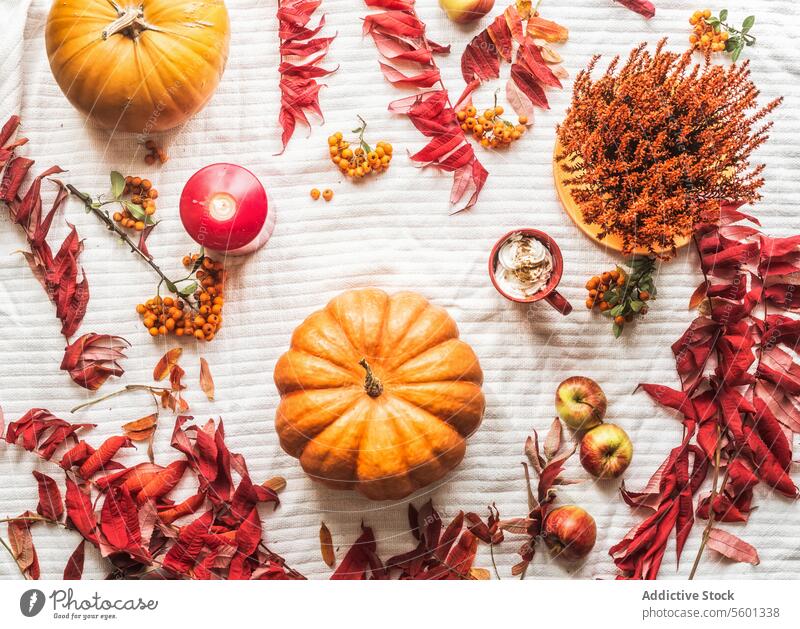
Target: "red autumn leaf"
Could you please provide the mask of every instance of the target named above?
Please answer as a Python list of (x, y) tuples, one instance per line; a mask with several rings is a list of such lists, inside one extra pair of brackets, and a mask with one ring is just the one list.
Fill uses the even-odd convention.
[(14, 156), (14, 150), (26, 142), (24, 138), (8, 143), (19, 123), (19, 117), (14, 116), (4, 126), (3, 136), (8, 136), (0, 151), (0, 171), (4, 171), (0, 188), (0, 199), (7, 204), (11, 219), (23, 229), (28, 240), (29, 250), (23, 253), (36, 278), (40, 281), (56, 308), (56, 314), (62, 323), (62, 334), (67, 338), (71, 337), (78, 328), (84, 316), (89, 297), (88, 282), (77, 262), (82, 246), (74, 227), (54, 257), (46, 239), (55, 214), (69, 195), (60, 181), (55, 182), (58, 188), (52, 208), (43, 215), (41, 192), (42, 180), (63, 171), (58, 167), (51, 167), (33, 179), (27, 191), (21, 196), (21, 185), (34, 162), (26, 158)]
[(619, 3), (631, 10), (641, 15), (647, 19), (654, 17), (655, 13), (655, 6), (648, 0), (615, 0)]
[(281, 62), (279, 66), (281, 99), (279, 122), (283, 131), (281, 140), (284, 151), (298, 123), (311, 126), (306, 113), (310, 112), (322, 118), (322, 113), (319, 102), (319, 91), (322, 86), (315, 80), (336, 71), (322, 68), (317, 65), (325, 56), (334, 37), (315, 37), (325, 25), (324, 15), (315, 28), (308, 27), (314, 12), (320, 5), (321, 1), (295, 0), (278, 0), (278, 13)]
[(46, 518), (52, 520), (59, 520), (64, 511), (61, 493), (55, 480), (48, 476), (34, 469), (33, 474), (37, 481), (39, 494), (39, 502), (37, 506), (37, 513)]
[(68, 470), (75, 466), (81, 466), (95, 451), (93, 447), (85, 441), (81, 440), (63, 455), (59, 463), (60, 467), (66, 470)]
[(214, 382), (208, 363), (205, 358), (201, 357), (200, 360), (200, 385), (202, 390), (210, 401), (214, 401)]
[(257, 510), (254, 506), (250, 511), (247, 517), (243, 520), (235, 534), (236, 549), (236, 553), (231, 561), (228, 578), (232, 580), (236, 580), (249, 579), (252, 572), (252, 567), (248, 560), (255, 552), (261, 539), (262, 532), (261, 521)]
[[(412, 1), (398, 3), (394, 0), (370, 0), (367, 5), (383, 11), (369, 15), (364, 19), (363, 34), (371, 36), (384, 61), (379, 61), (380, 68), (388, 81), (398, 86), (428, 88), (438, 84), (440, 88), (420, 92), (415, 95), (395, 101), (388, 106), (391, 112), (407, 115), (416, 128), (431, 141), (410, 159), (421, 165), (430, 165), (454, 174), (450, 198), (451, 204), (458, 204), (468, 192), (472, 191), (465, 205), (457, 211), (473, 207), (489, 174), (479, 162), (458, 121), (447, 92), (442, 83), (439, 70), (433, 58), (434, 53), (446, 52), (446, 48), (436, 45), (425, 37), (426, 26), (418, 17)], [(395, 60), (404, 61), (403, 71), (389, 63)]]
[(188, 574), (195, 565), (208, 539), (213, 519), (213, 511), (208, 511), (188, 525), (181, 528), (180, 532), (175, 543), (171, 546), (162, 563), (164, 569), (179, 574)]
[(82, 336), (67, 347), (60, 368), (69, 372), (70, 377), (79, 385), (90, 390), (97, 390), (111, 376), (120, 377), (124, 372), (118, 361), (126, 357), (122, 351), (130, 345), (126, 340), (117, 336), (91, 333)]
[(114, 552), (120, 551), (129, 553), (133, 556), (142, 556), (141, 541), (137, 507), (125, 486), (115, 488), (107, 493), (100, 515), (99, 526), (104, 538), (104, 542), (110, 546), (110, 550)]
[(156, 381), (161, 381), (171, 374), (172, 370), (176, 365), (182, 353), (182, 347), (176, 347), (168, 350), (159, 360), (154, 368), (153, 375), (153, 379)]
[(80, 580), (82, 577), (84, 567), (85, 545), (85, 540), (82, 539), (75, 550), (70, 557), (64, 570), (63, 577), (64, 580)]
[(758, 565), (760, 561), (758, 554), (755, 548), (734, 535), (717, 528), (713, 528), (709, 530), (707, 542), (708, 547), (723, 555), (727, 558), (737, 562), (749, 563), (753, 565)]
[(97, 545), (96, 529), (97, 525), (96, 518), (90, 498), (73, 480), (67, 477), (66, 482), (66, 489), (65, 504), (68, 519), (81, 534), (85, 539)]
[(703, 281), (695, 290), (690, 298), (688, 308), (690, 310), (694, 310), (706, 299), (707, 293), (709, 286), (707, 281)]
[(370, 527), (366, 527), (362, 525), (362, 534), (348, 551), (336, 570), (331, 577), (331, 580), (366, 580), (370, 575), (374, 578), (384, 578), (383, 566), (376, 554), (377, 549), (373, 532)]
[(569, 33), (568, 29), (552, 21), (541, 18), (538, 14), (529, 16), (526, 27), (526, 32), (530, 37), (543, 39), (547, 42), (552, 43), (559, 43), (567, 41)]
[(50, 459), (61, 445), (68, 441), (77, 441), (75, 434), (78, 430), (94, 427), (94, 424), (73, 424), (57, 418), (45, 409), (36, 408), (30, 410), (20, 419), (9, 424), (5, 436), (6, 441), (11, 444), (16, 444), (46, 460)]
[(85, 479), (90, 478), (93, 474), (102, 469), (109, 463), (120, 449), (124, 447), (132, 447), (131, 441), (128, 437), (122, 436), (114, 436), (109, 438), (93, 453), (83, 462), (78, 471), (79, 475)]
[(28, 579), (38, 580), (40, 576), (40, 570), (38, 556), (34, 544), (31, 532), (31, 526), (35, 523), (26, 519), (35, 515), (30, 512), (26, 512), (19, 516), (20, 519), (12, 520), (8, 523), (8, 532), (10, 545), (14, 555), (14, 558), (22, 574)]

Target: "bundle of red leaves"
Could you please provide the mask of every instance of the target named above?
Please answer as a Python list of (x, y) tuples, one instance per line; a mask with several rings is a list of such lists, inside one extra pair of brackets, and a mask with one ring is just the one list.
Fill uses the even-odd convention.
[(471, 189), (472, 193), (464, 206), (457, 211), (470, 208), (475, 204), (489, 174), (478, 160), (458, 121), (434, 58), (434, 54), (446, 54), (450, 49), (430, 41), (426, 36), (426, 27), (416, 13), (413, 0), (365, 0), (368, 7), (382, 10), (366, 16), (362, 32), (371, 36), (383, 60), (380, 65), (384, 78), (397, 87), (430, 88), (439, 85), (437, 89), (425, 89), (412, 96), (391, 103), (388, 109), (394, 113), (407, 115), (416, 128), (430, 140), (424, 148), (411, 156), (412, 161), (423, 166), (431, 165), (453, 174), (454, 179), (450, 199), (451, 204), (457, 204)]
[(60, 368), (68, 372), (75, 383), (89, 390), (97, 390), (111, 376), (120, 377), (124, 372), (118, 361), (126, 357), (122, 351), (130, 345), (125, 339), (117, 336), (102, 334), (89, 333), (82, 336), (67, 346)]
[(643, 16), (647, 19), (654, 17), (656, 10), (654, 5), (648, 0), (615, 0), (619, 3), (631, 10)]
[[(82, 574), (86, 541), (94, 545), (113, 567), (110, 578), (279, 579), (303, 578), (263, 543), (259, 503), (279, 504), (278, 496), (268, 483), (254, 486), (243, 457), (228, 450), (222, 422), (187, 426), (190, 416), (177, 417), (171, 445), (183, 455), (165, 466), (147, 462), (128, 467), (115, 459), (123, 448), (133, 447), (129, 437), (113, 436), (95, 448), (75, 436), (77, 431), (92, 425), (70, 424), (36, 408), (8, 426), (5, 439), (50, 460), (61, 445), (69, 444), (58, 464), (66, 471), (64, 498), (56, 480), (42, 473), (33, 472), (40, 488), (37, 514), (27, 512), (10, 520), (9, 534), (15, 558), (22, 572), (30, 578), (39, 578), (38, 562), (30, 530), (34, 524), (58, 525), (77, 530), (83, 538), (65, 568), (64, 579), (79, 579)], [(198, 485), (195, 493), (179, 503), (168, 497), (188, 472), (196, 476)]]
[[(641, 386), (658, 403), (680, 412), (685, 434), (642, 492), (621, 491), (629, 505), (653, 510), (653, 514), (636, 526), (610, 551), (624, 578), (656, 578), (670, 534), (675, 531), (678, 559), (696, 517), (707, 519), (700, 552), (707, 546), (733, 560), (758, 563), (757, 553), (749, 544), (713, 526), (718, 522), (746, 522), (752, 511), (753, 487), (761, 483), (781, 495), (795, 499), (799, 492), (789, 474), (792, 461), (792, 435), (800, 430), (800, 364), (795, 353), (800, 342), (800, 319), (793, 315), (800, 310), (798, 275), (800, 271), (800, 236), (772, 239), (744, 221), (759, 225), (758, 220), (739, 211), (739, 204), (722, 204), (718, 221), (696, 226), (694, 240), (704, 278), (692, 299), (692, 306), (700, 306), (701, 313), (672, 347), (682, 388), (678, 390), (652, 383)], [(712, 469), (712, 491), (695, 506), (693, 499)]]
[(41, 190), (42, 180), (52, 175), (64, 172), (59, 166), (53, 166), (34, 178), (27, 191), (23, 194), (20, 188), (34, 162), (27, 158), (15, 155), (15, 149), (27, 142), (24, 138), (12, 139), (20, 123), (19, 116), (12, 116), (0, 131), (0, 171), (3, 175), (0, 184), (0, 200), (7, 205), (11, 220), (24, 230), (30, 250), (23, 253), (31, 269), (56, 307), (56, 313), (62, 324), (62, 334), (69, 339), (77, 330), (84, 316), (89, 298), (88, 282), (77, 261), (83, 246), (73, 225), (55, 256), (46, 239), (56, 212), (68, 197), (68, 193), (61, 181), (53, 180), (57, 187), (57, 194), (49, 212), (43, 213)]
[(298, 122), (310, 127), (307, 111), (323, 118), (319, 100), (319, 92), (322, 86), (316, 80), (335, 71), (323, 68), (317, 65), (326, 55), (330, 44), (335, 37), (317, 37), (325, 24), (325, 16), (321, 17), (315, 27), (309, 27), (312, 15), (321, 4), (321, 0), (278, 0), (278, 13), (281, 62), (279, 66), (281, 98), (281, 106), (279, 114), (279, 122), (283, 130), (282, 143), (284, 150), (295, 129)]
[(417, 542), (416, 547), (408, 552), (392, 557), (385, 562), (377, 555), (377, 545), (372, 529), (362, 525), (362, 534), (348, 551), (339, 566), (330, 578), (334, 580), (396, 579), (417, 580), (457, 580), (477, 578), (473, 567), (479, 541), (494, 545), (502, 542), (504, 536), (498, 526), (499, 520), (497, 513), (491, 509), (486, 523), (475, 513), (459, 512), (445, 528), (439, 514), (429, 500), (418, 510), (410, 503), (408, 513), (411, 534)]
[(525, 453), (538, 478), (536, 493), (532, 489), (528, 465), (523, 463), (527, 484), (529, 514), (525, 517), (499, 521), (498, 526), (500, 530), (517, 535), (523, 535), (527, 538), (518, 551), (521, 559), (512, 569), (512, 575), (524, 578), (528, 566), (535, 556), (536, 544), (542, 537), (544, 522), (552, 504), (557, 498), (556, 487), (581, 482), (577, 480), (564, 479), (560, 476), (567, 461), (576, 450), (576, 445), (566, 446), (563, 436), (563, 430), (560, 420), (556, 417), (540, 449), (538, 434), (534, 429), (534, 437), (528, 437), (525, 446)]
[[(506, 98), (518, 115), (532, 116), (534, 106), (549, 109), (545, 90), (549, 87), (561, 89), (561, 79), (568, 75), (560, 64), (561, 58), (549, 44), (564, 42), (568, 37), (567, 29), (536, 14), (531, 14), (529, 3), (519, 3), (508, 7), (491, 24), (472, 39), (461, 56), (461, 68), (463, 79), (470, 85), (476, 85), (481, 82), (500, 77), (500, 60), (511, 63), (510, 77), (506, 85)], [(517, 46), (516, 56), (513, 51), (515, 42)]]

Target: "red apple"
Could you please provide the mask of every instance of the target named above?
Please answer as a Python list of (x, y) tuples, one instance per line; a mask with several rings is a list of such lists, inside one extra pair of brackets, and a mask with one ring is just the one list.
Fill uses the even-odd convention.
[(632, 460), (633, 450), (632, 442), (626, 432), (618, 426), (606, 423), (592, 429), (583, 436), (580, 447), (580, 461), (584, 468), (595, 477), (603, 479), (617, 478), (626, 470)]
[(572, 561), (585, 557), (594, 547), (596, 540), (596, 523), (590, 514), (580, 507), (575, 505), (566, 505), (554, 509), (546, 516), (542, 536), (554, 556)]
[(555, 401), (556, 410), (560, 418), (573, 430), (588, 430), (600, 424), (607, 408), (607, 402), (606, 397), (600, 386), (592, 379), (580, 376), (573, 376), (563, 381), (559, 386), (556, 392)]

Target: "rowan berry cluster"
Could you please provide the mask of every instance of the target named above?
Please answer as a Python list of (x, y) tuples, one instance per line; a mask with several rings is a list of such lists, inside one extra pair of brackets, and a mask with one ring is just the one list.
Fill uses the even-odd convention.
[(156, 211), (156, 201), (159, 193), (150, 180), (132, 176), (126, 176), (122, 196), (128, 198), (120, 198), (121, 209), (113, 214), (113, 220), (123, 227), (139, 231), (143, 231), (147, 225), (151, 225), (154, 221), (152, 217)]
[(504, 108), (496, 105), (480, 114), (474, 106), (470, 104), (456, 112), (457, 119), (466, 133), (471, 133), (476, 140), (485, 148), (494, 148), (508, 145), (522, 137), (525, 132), (528, 119), (525, 115), (519, 116), (517, 124), (503, 118)]
[(143, 324), (153, 336), (173, 334), (178, 337), (191, 336), (202, 341), (211, 341), (222, 326), (222, 313), (224, 302), (224, 290), (225, 272), (222, 264), (204, 255), (195, 254), (183, 257), (183, 264), (192, 270), (195, 280), (188, 290), (194, 289), (193, 296), (197, 307), (191, 307), (184, 299), (169, 296), (163, 297), (157, 296), (136, 307), (137, 313), (141, 315)]
[(380, 140), (373, 149), (364, 139), (364, 133), (367, 125), (359, 116), (362, 126), (352, 131), (359, 134), (358, 139), (352, 142), (345, 140), (341, 132), (337, 132), (327, 138), (331, 160), (345, 175), (351, 178), (362, 178), (370, 174), (375, 174), (387, 171), (392, 160), (393, 148), (391, 144)]

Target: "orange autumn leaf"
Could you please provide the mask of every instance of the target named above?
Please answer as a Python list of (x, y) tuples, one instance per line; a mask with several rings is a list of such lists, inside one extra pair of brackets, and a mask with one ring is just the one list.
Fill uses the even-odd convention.
[(323, 560), (329, 567), (334, 568), (336, 561), (332, 538), (330, 531), (323, 521), (322, 521), (319, 535), (320, 541), (321, 552)]
[(154, 433), (158, 420), (158, 414), (154, 413), (123, 425), (122, 428), (126, 436), (135, 441), (145, 441)]
[(568, 38), (568, 29), (552, 21), (541, 18), (537, 15), (532, 17), (528, 20), (526, 30), (528, 35), (534, 38), (540, 38), (550, 43), (556, 43), (565, 42)]
[(469, 575), (472, 579), (479, 580), (490, 580), (491, 576), (489, 570), (482, 568), (478, 568), (474, 567), (469, 570)]
[(176, 347), (167, 351), (158, 362), (155, 367), (153, 373), (154, 380), (161, 381), (169, 375), (179, 359), (182, 353), (182, 347)]
[(708, 287), (708, 281), (703, 281), (697, 288), (692, 295), (690, 299), (688, 309), (693, 310), (699, 307), (704, 300), (706, 299)]
[(214, 383), (209, 366), (205, 358), (201, 357), (200, 360), (200, 384), (201, 388), (206, 395), (209, 401), (214, 401)]

